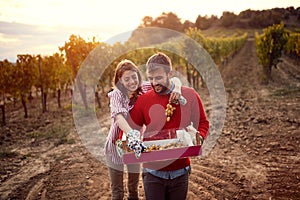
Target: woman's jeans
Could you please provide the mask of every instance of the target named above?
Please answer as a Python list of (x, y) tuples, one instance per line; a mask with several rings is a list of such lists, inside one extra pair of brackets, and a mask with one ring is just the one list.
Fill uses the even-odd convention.
[[(112, 200), (123, 200), (124, 196), (124, 186), (123, 181), (124, 169), (124, 165), (120, 164), (120, 165), (113, 164), (111, 162), (109, 168), (108, 166), (110, 178), (111, 184), (110, 182), (112, 193)], [(133, 200), (139, 199), (138, 198), (138, 191), (139, 177), (140, 173), (136, 173), (140, 171), (140, 165), (138, 164), (133, 164), (131, 165), (126, 165), (128, 170), (127, 177), (128, 199)]]

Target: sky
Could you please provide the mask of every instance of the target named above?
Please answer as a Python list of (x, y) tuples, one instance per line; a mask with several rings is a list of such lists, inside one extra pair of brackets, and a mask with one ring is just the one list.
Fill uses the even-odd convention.
[(71, 34), (79, 35), (86, 40), (90, 40), (94, 36), (100, 40), (105, 42), (117, 35), (134, 30), (141, 22), (145, 16), (152, 16), (154, 19), (164, 12), (173, 12), (184, 21), (185, 20), (195, 21), (198, 15), (210, 15), (222, 16), (223, 11), (233, 12), (236, 14), (248, 9), (255, 10), (271, 9), (276, 7), (285, 8), (292, 6), (295, 8), (300, 7), (300, 0), (210, 0), (206, 1), (202, 0), (102, 0), (86, 0), (82, 1), (74, 0), (0, 0), (0, 60), (6, 59), (15, 63), (17, 54), (32, 54), (51, 55), (59, 51), (59, 47), (63, 46)]

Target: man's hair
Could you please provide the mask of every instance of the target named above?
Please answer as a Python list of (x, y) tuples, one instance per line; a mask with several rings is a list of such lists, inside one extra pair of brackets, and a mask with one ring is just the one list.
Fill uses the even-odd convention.
[(150, 57), (147, 62), (146, 65), (147, 70), (150, 72), (157, 69), (161, 67), (164, 68), (164, 69), (167, 74), (172, 70), (172, 64), (170, 58), (165, 54), (161, 52), (158, 52)]

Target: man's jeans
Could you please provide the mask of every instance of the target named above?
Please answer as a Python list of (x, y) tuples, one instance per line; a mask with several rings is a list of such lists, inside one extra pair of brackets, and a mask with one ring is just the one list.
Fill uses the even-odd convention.
[(188, 187), (188, 179), (189, 175), (188, 171), (183, 175), (174, 179), (163, 179), (155, 176), (149, 173), (145, 172), (142, 174), (145, 193), (146, 199), (149, 200), (185, 200), (187, 195)]

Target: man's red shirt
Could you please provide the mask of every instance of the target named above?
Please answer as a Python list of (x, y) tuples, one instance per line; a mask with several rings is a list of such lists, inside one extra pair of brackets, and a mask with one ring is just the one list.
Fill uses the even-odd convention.
[[(200, 97), (193, 88), (183, 87), (181, 88), (182, 94), (188, 102), (184, 105), (178, 105), (172, 104), (172, 106), (176, 108), (173, 113), (169, 122), (167, 122), (165, 112), (166, 106), (169, 102), (170, 95), (161, 95), (156, 93), (152, 90), (138, 97), (138, 98), (133, 108), (130, 112), (130, 117), (128, 121), (131, 127), (135, 129), (139, 129), (144, 125), (146, 125), (146, 129), (143, 135), (144, 141), (151, 140), (168, 139), (176, 137), (176, 130), (183, 129), (190, 125), (192, 121), (194, 127), (198, 130), (203, 138), (206, 138), (209, 128), (209, 124)], [(144, 163), (144, 167), (158, 170), (167, 171), (180, 169), (186, 167), (191, 163), (188, 157), (171, 161), (164, 161), (149, 163)]]

